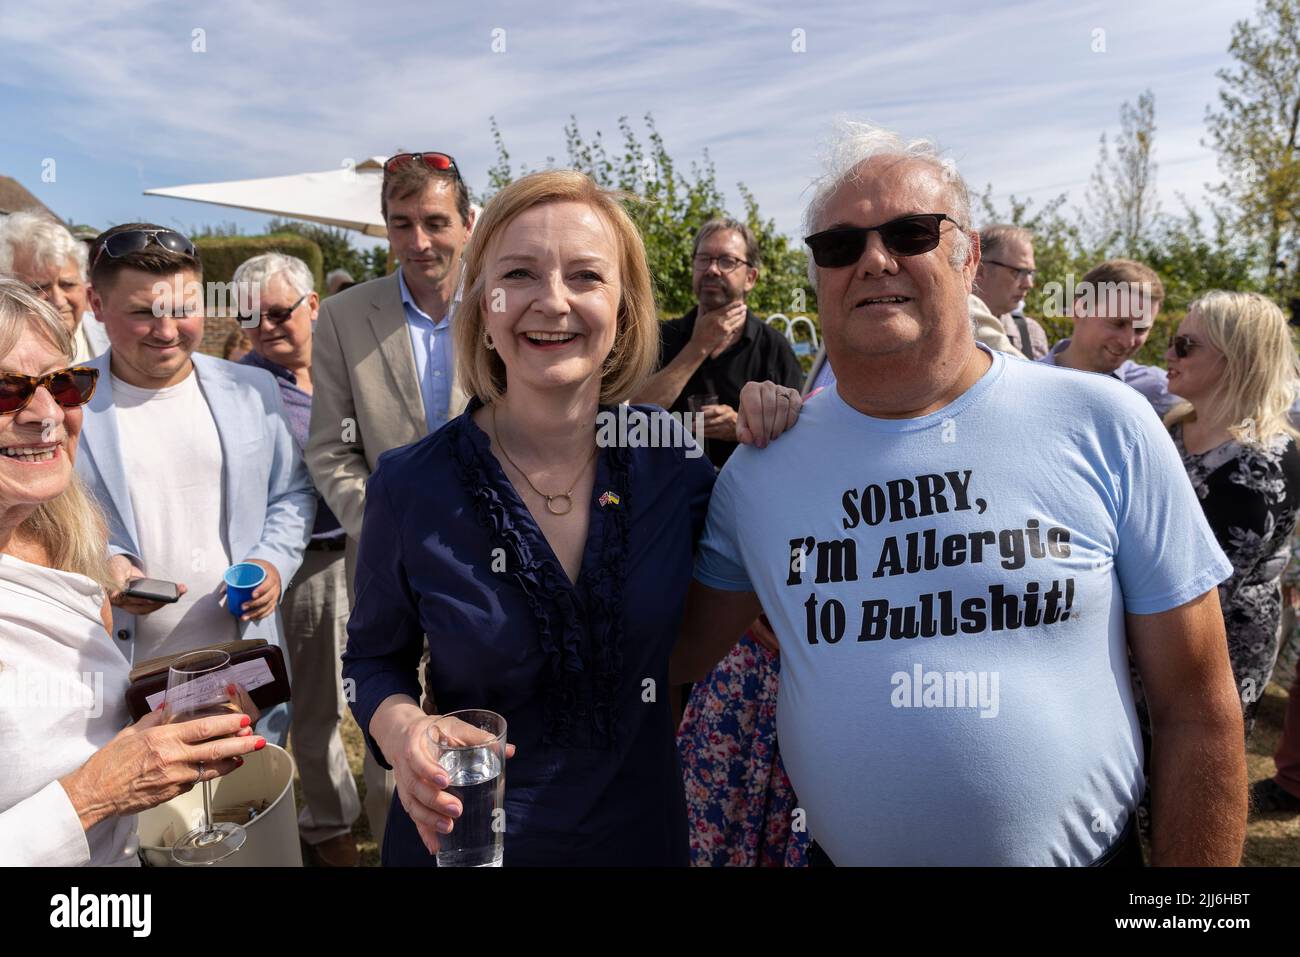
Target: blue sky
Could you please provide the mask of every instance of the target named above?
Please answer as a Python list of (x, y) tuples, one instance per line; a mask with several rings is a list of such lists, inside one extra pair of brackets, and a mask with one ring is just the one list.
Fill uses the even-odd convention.
[[(564, 156), (563, 126), (573, 113), (584, 132), (616, 137), (618, 116), (653, 114), (671, 155), (679, 164), (699, 159), (707, 147), (730, 199), (740, 206), (733, 184), (743, 180), (782, 230), (796, 234), (807, 185), (817, 172), (816, 148), (835, 116), (870, 119), (946, 146), (973, 188), (1045, 199), (1068, 189), (1071, 204), (1081, 204), (1102, 130), (1117, 131), (1119, 105), (1149, 87), (1156, 95), (1158, 188), (1165, 210), (1176, 209), (1178, 191), (1199, 204), (1205, 182), (1218, 179), (1213, 153), (1203, 145), (1205, 109), (1215, 97), (1233, 22), (1253, 12), (1246, 0), (1087, 2), (835, 2), (795, 11), (790, 5), (731, 0), (696, 3), (608, 4), (352, 2), (299, 5), (244, 1), (201, 4), (124, 0), (102, 5), (0, 1), (1, 174), (15, 177), (61, 216), (97, 226), (141, 218), (182, 227), (232, 221), (255, 231), (267, 218), (222, 208), (140, 195), (150, 187), (321, 170), (394, 149), (443, 149), (455, 155), (472, 187), (481, 189), (494, 157), (488, 116), (496, 116), (513, 159), (535, 167)], [(57, 161), (55, 182), (41, 182), (46, 158)], [(791, 50), (796, 29), (804, 32), (806, 53)], [(203, 30), (206, 52), (193, 52), (194, 30)], [(494, 30), (504, 30), (505, 51), (493, 53)], [(1092, 51), (1097, 29), (1104, 30), (1105, 52)]]

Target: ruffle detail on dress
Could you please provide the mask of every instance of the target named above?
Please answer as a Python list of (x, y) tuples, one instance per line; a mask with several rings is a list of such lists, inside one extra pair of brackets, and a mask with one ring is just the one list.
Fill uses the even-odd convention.
[[(574, 743), (575, 723), (581, 713), (584, 666), (582, 609), (577, 602), (577, 593), (552, 555), (535, 549), (522, 528), (536, 523), (521, 502), (502, 495), (499, 483), (504, 476), (491, 451), (489, 437), (468, 418), (482, 404), (475, 398), (465, 413), (447, 426), (458, 479), (473, 501), (476, 516), (494, 546), (505, 550), (507, 577), (521, 591), (535, 619), (539, 643), (547, 659), (543, 697), (543, 742), (560, 747)], [(626, 496), (629, 470), (627, 449), (606, 449), (614, 488), (625, 505), (591, 519), (604, 521), (600, 558), (584, 577), (591, 608), (592, 667), (590, 677), (596, 740), (611, 746), (616, 740), (616, 702), (621, 681), (622, 591), (627, 553)]]

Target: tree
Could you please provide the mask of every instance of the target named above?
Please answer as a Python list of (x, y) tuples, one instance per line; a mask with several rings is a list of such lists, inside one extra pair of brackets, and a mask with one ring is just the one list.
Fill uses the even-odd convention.
[[(977, 221), (983, 224), (1004, 223), (1025, 228), (1033, 234), (1036, 272), (1034, 287), (1026, 298), (1026, 313), (1049, 320), (1062, 317), (1065, 305), (1058, 296), (1050, 302), (1047, 297), (1055, 290), (1067, 288), (1070, 274), (1076, 279), (1101, 257), (1086, 242), (1078, 223), (1068, 219), (1061, 213), (1068, 196), (1062, 193), (1036, 208), (1032, 199), (1021, 200), (1013, 194), (1008, 198), (1006, 207), (1000, 210), (991, 197), (993, 187), (989, 183), (983, 193), (976, 195), (974, 204)], [(1062, 331), (1068, 326), (1067, 322), (1061, 325)]]
[[(725, 213), (725, 198), (717, 183), (715, 166), (705, 149), (702, 160), (683, 172), (670, 156), (650, 114), (643, 117), (647, 133), (644, 144), (626, 117), (620, 117), (618, 127), (622, 143), (617, 155), (612, 157), (599, 130), (589, 139), (583, 136), (573, 116), (564, 128), (568, 165), (589, 174), (600, 186), (628, 193), (627, 211), (641, 232), (661, 312), (674, 315), (684, 313), (696, 304), (692, 289), (691, 245), (696, 231), (706, 220)], [(753, 194), (741, 182), (738, 186), (745, 209), (742, 219), (754, 232), (764, 262), (758, 282), (748, 301), (756, 312), (804, 312), (815, 300), (806, 277), (806, 253), (777, 231), (773, 220), (763, 218)], [(491, 125), (497, 161), (490, 169), (486, 198), (515, 178), (505, 144), (494, 118)], [(521, 165), (519, 175), (528, 171)]]
[(1153, 159), (1155, 126), (1154, 94), (1149, 90), (1139, 95), (1136, 107), (1126, 102), (1120, 108), (1121, 131), (1112, 156), (1105, 132), (1101, 133), (1098, 162), (1091, 178), (1087, 196), (1088, 208), (1083, 219), (1090, 225), (1094, 245), (1105, 254), (1134, 258), (1158, 218), (1158, 203), (1155, 190), (1156, 164)]
[[(1233, 225), (1246, 236), (1261, 243), (1266, 271), (1276, 271), (1270, 289), (1280, 298), (1300, 293), (1300, 148), (1300, 0), (1261, 0), (1257, 21), (1238, 21), (1234, 26), (1228, 51), (1236, 62), (1232, 68), (1216, 71), (1221, 84), (1217, 109), (1207, 108), (1208, 137), (1219, 156), (1219, 166), (1226, 180), (1215, 189), (1233, 209)], [(1291, 269), (1277, 265), (1289, 256)]]
[(1210, 290), (1261, 291), (1256, 265), (1260, 260), (1258, 243), (1253, 243), (1234, 229), (1222, 210), (1211, 209), (1212, 230), (1206, 231), (1205, 217), (1179, 196), (1185, 210), (1181, 217), (1162, 217), (1135, 257), (1151, 266), (1162, 278), (1166, 293), (1164, 309), (1173, 314), (1182, 314), (1192, 300)]
[(387, 271), (387, 252), (385, 247), (376, 247), (368, 251), (362, 251), (353, 246), (347, 230), (312, 223), (275, 218), (268, 223), (267, 234), (292, 233), (312, 240), (320, 247), (323, 257), (323, 268), (326, 275), (333, 269), (343, 268), (359, 283), (385, 275)]

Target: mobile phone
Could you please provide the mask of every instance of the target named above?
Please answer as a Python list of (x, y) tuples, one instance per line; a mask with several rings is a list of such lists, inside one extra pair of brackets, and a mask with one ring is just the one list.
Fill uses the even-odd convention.
[(123, 592), (124, 596), (134, 598), (165, 603), (175, 603), (180, 596), (176, 583), (148, 578), (139, 578), (129, 582)]

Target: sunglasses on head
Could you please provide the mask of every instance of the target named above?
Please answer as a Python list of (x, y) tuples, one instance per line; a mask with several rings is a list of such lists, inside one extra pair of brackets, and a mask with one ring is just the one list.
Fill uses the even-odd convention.
[(384, 164), (385, 174), (391, 174), (414, 163), (419, 162), (431, 170), (438, 172), (452, 172), (459, 180), (460, 176), (455, 160), (448, 154), (440, 152), (403, 152), (391, 156)]
[(187, 237), (173, 230), (167, 229), (133, 229), (117, 233), (100, 243), (91, 264), (92, 269), (106, 253), (110, 259), (117, 259), (143, 250), (151, 244), (156, 244), (169, 251), (195, 259), (199, 258), (195, 247)]
[(0, 373), (0, 415), (16, 414), (29, 404), (37, 389), (43, 387), (47, 389), (58, 404), (64, 408), (73, 408), (81, 406), (89, 402), (94, 393), (99, 373), (97, 369), (86, 367), (75, 367), (52, 372), (39, 378), (16, 373)]
[(1177, 357), (1181, 359), (1187, 357), (1189, 353), (1199, 345), (1195, 340), (1185, 335), (1174, 335), (1171, 340), (1171, 346)]
[(936, 248), (940, 241), (942, 221), (948, 220), (960, 229), (965, 229), (954, 218), (942, 213), (928, 213), (904, 216), (875, 227), (838, 227), (816, 233), (805, 238), (805, 242), (810, 248), (816, 265), (823, 268), (840, 268), (855, 264), (861, 257), (866, 247), (869, 233), (878, 232), (885, 247), (891, 255), (907, 257), (926, 253)]

